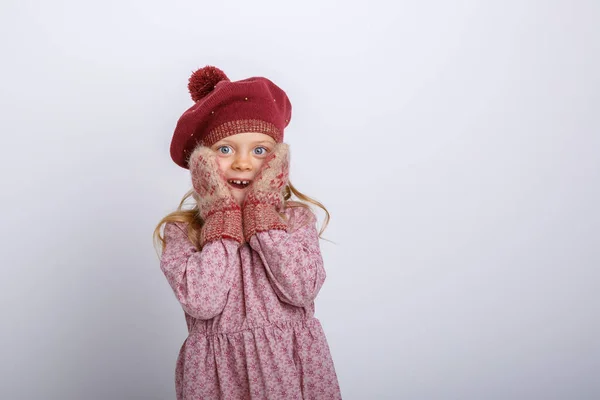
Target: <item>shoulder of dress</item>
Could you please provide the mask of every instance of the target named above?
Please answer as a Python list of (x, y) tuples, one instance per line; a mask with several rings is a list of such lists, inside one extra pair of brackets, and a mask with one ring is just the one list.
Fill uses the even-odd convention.
[(176, 233), (181, 232), (187, 235), (187, 231), (188, 223), (184, 222), (174, 221), (170, 221), (165, 223), (165, 228), (164, 226), (165, 234), (168, 232), (171, 233)]
[(314, 224), (316, 221), (316, 216), (311, 208), (307, 205), (303, 203), (293, 201), (289, 201), (285, 210), (285, 213), (288, 218), (290, 225), (292, 231), (297, 229), (308, 224)]

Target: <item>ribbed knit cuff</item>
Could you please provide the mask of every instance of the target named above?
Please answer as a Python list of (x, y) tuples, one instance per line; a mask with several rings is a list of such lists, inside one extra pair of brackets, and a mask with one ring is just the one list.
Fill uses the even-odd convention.
[(242, 221), (242, 214), (240, 209), (232, 209), (230, 210), (218, 211), (210, 215), (205, 222), (201, 230), (200, 237), (200, 245), (203, 246), (208, 242), (223, 238), (227, 238), (235, 240), (240, 243), (244, 241)]
[(244, 236), (246, 241), (249, 242), (250, 238), (256, 233), (274, 229), (287, 231), (288, 227), (287, 223), (281, 217), (273, 205), (260, 203), (258, 204), (246, 204), (243, 210), (243, 220)]

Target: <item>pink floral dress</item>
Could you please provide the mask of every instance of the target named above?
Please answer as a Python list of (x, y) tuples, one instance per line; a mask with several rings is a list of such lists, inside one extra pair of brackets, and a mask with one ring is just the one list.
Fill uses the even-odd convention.
[(289, 218), (289, 231), (273, 230), (258, 233), (242, 246), (230, 239), (221, 239), (207, 243), (200, 252), (187, 238), (185, 223), (168, 223), (165, 228), (166, 246), (161, 259), (161, 268), (184, 311), (189, 333), (179, 353), (175, 375), (177, 400), (208, 399), (340, 399), (341, 395), (334, 366), (327, 341), (319, 321), (314, 316), (314, 301), (326, 277), (319, 245), (316, 218), (311, 210), (301, 207), (292, 207), (284, 211)]

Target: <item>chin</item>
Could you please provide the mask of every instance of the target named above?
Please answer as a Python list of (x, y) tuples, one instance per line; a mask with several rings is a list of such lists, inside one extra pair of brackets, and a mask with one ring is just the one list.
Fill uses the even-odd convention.
[(245, 196), (234, 196), (235, 199), (237, 203), (241, 205), (243, 203)]

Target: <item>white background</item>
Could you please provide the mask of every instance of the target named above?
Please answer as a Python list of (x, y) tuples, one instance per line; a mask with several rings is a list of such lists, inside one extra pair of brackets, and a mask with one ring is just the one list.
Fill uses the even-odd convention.
[(317, 312), (326, 332), (345, 399), (600, 399), (600, 210), (600, 4), (596, 1), (236, 1), (2, 1), (0, 8), (0, 154), (2, 229), (0, 364), (0, 399), (173, 399), (175, 359), (186, 334), (183, 313), (160, 270), (150, 235), (159, 219), (174, 209), (191, 184), (188, 173), (170, 161), (169, 146), (176, 120), (192, 103), (185, 87), (192, 71), (207, 64), (219, 66), (233, 81), (257, 75), (269, 77), (289, 94), (295, 111), (286, 136), (292, 152), (291, 180), (300, 190), (324, 203), (333, 215), (322, 246), (328, 278), (317, 300)]

